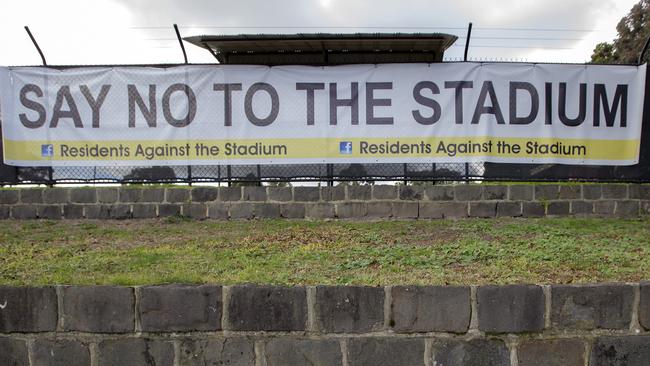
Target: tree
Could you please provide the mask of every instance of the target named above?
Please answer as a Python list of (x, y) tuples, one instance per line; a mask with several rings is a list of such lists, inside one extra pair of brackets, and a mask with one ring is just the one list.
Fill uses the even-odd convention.
[[(599, 43), (595, 48), (591, 58), (592, 63), (636, 63), (639, 55), (650, 33), (650, 0), (640, 0), (639, 3), (635, 4), (629, 13), (618, 22), (617, 29), (617, 38), (611, 43)], [(647, 62), (650, 61), (650, 54), (647, 52), (643, 61)]]
[(594, 63), (602, 64), (617, 63), (616, 57), (614, 51), (614, 45), (606, 42), (601, 43), (597, 44), (595, 48), (591, 57), (591, 62)]

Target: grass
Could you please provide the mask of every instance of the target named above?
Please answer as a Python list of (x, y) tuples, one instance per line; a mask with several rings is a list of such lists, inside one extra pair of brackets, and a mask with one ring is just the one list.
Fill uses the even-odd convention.
[(220, 284), (261, 283), (289, 285), (310, 284), (348, 284), (371, 285), (400, 284), (569, 283), (615, 281), (637, 281), (650, 278), (650, 219), (627, 220), (615, 219), (546, 218), (528, 219), (350, 222), (319, 222), (278, 220), (239, 222), (168, 220), (96, 221), (3, 221), (0, 227), (0, 285), (103, 284), (136, 285), (171, 283), (216, 283)]

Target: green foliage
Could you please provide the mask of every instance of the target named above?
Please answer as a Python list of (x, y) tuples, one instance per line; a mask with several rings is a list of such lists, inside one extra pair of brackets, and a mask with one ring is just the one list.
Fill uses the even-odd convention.
[(617, 59), (614, 53), (614, 48), (613, 44), (604, 42), (596, 45), (596, 46), (591, 57), (591, 62), (598, 64), (607, 64), (616, 63)]

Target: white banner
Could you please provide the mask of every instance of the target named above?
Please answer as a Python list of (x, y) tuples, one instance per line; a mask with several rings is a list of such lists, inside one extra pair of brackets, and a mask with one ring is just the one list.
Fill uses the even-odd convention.
[(5, 163), (20, 166), (116, 166), (241, 164), (471, 162), (543, 163), (606, 165), (631, 165), (638, 162), (645, 83), (646, 66), (444, 63), (436, 64), (404, 64), (352, 65), (332, 67), (288, 66), (273, 67), (225, 65), (161, 68), (131, 67), (54, 69), (37, 67), (0, 68), (0, 105)]

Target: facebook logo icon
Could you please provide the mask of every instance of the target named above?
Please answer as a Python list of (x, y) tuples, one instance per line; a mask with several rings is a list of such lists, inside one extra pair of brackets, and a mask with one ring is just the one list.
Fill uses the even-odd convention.
[(53, 157), (54, 153), (54, 149), (52, 144), (43, 144), (41, 147), (41, 153), (42, 157)]
[(352, 142), (346, 141), (341, 141), (340, 144), (340, 154), (352, 154)]

